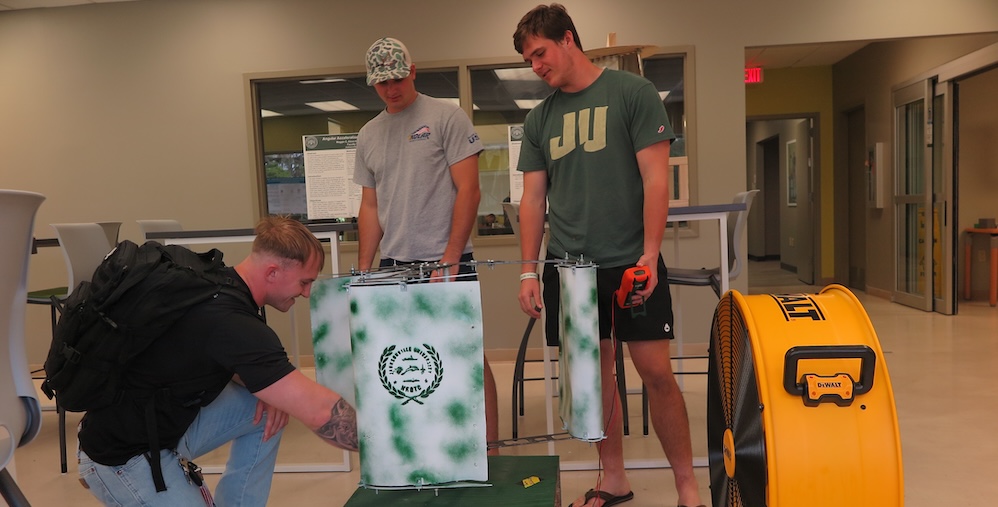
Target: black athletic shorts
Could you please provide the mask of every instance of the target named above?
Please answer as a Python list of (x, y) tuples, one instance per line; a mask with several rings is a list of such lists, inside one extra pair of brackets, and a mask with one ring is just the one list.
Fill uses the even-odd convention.
[[(467, 264), (474, 260), (472, 252), (470, 252), (462, 255), (458, 262), (462, 263), (458, 267), (458, 274), (462, 276), (455, 281), (477, 281), (477, 272), (474, 265)], [(389, 258), (382, 258), (380, 262), (380, 267), (402, 266), (416, 264), (434, 264), (440, 260), (428, 261), (399, 261)], [(426, 272), (425, 276), (429, 278), (431, 272)]]
[[(612, 334), (622, 341), (631, 341), (673, 339), (673, 315), (671, 298), (664, 261), (660, 255), (658, 262), (658, 285), (642, 307), (623, 309), (617, 306), (614, 297), (614, 292), (619, 288), (624, 272), (634, 265), (597, 269), (597, 290), (600, 339), (610, 339), (612, 328), (617, 328)], [(548, 346), (559, 346), (559, 331), (560, 287), (558, 271), (554, 263), (545, 263), (542, 277), (543, 285), (543, 298), (546, 315), (545, 335)], [(555, 260), (549, 253), (548, 260)]]

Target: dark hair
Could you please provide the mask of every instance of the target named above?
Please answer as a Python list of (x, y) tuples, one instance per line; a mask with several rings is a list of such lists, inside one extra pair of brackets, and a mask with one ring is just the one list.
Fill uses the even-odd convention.
[(263, 219), (256, 225), (255, 230), (256, 235), (252, 247), (253, 252), (272, 254), (283, 259), (300, 262), (303, 266), (314, 256), (318, 259), (320, 271), (324, 266), (325, 260), (325, 253), (320, 241), (301, 223), (288, 217), (280, 216), (271, 216)]
[(577, 31), (571, 18), (563, 5), (556, 3), (548, 5), (539, 5), (524, 15), (521, 19), (513, 35), (514, 47), (519, 54), (523, 54), (523, 44), (528, 36), (537, 36), (556, 41), (562, 40), (566, 31), (571, 31), (576, 45), (581, 51), (583, 49)]

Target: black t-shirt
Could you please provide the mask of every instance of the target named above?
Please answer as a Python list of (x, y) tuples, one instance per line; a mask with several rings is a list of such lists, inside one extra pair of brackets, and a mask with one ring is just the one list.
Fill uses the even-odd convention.
[[(237, 295), (223, 292), (206, 302), (196, 305), (162, 336), (132, 362), (125, 377), (130, 393), (145, 393), (168, 387), (170, 395), (164, 404), (162, 396), (156, 400), (156, 426), (161, 450), (175, 447), (202, 407), (212, 402), (236, 373), (251, 392), (258, 392), (295, 370), (276, 334), (260, 317), (246, 285), (233, 268), (228, 268), (241, 294)], [(145, 417), (147, 398), (129, 395), (120, 403), (101, 409), (90, 411), (85, 415), (79, 437), (81, 447), (93, 461), (107, 465), (120, 465), (150, 448)]]

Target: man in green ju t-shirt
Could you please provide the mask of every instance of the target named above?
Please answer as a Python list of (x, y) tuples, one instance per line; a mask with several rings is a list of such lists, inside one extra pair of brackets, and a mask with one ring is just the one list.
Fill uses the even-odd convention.
[[(702, 505), (693, 471), (689, 423), (684, 399), (671, 370), (669, 341), (673, 336), (671, 299), (660, 249), (668, 212), (668, 175), (669, 145), (674, 136), (662, 103), (652, 83), (635, 74), (598, 68), (583, 53), (574, 24), (562, 5), (539, 6), (523, 16), (514, 35), (514, 46), (535, 73), (556, 90), (526, 116), (518, 167), (524, 174), (524, 190), (520, 205), (521, 251), (523, 261), (537, 261), (545, 219), (545, 199), (549, 204), (550, 235), (547, 259), (587, 259), (597, 262), (603, 413), (608, 415), (606, 438), (598, 446), (606, 477), (571, 506), (608, 507), (634, 498), (624, 469), (620, 401), (614, 378), (614, 336), (628, 345), (635, 368), (648, 389), (653, 426), (673, 470), (680, 506)], [(522, 310), (537, 319), (546, 307), (548, 345), (557, 345), (558, 274), (552, 263), (545, 264), (543, 297), (533, 262), (526, 262), (521, 277), (519, 300)], [(635, 266), (643, 266), (648, 273), (648, 285), (635, 296), (646, 308), (642, 316), (615, 306), (613, 293), (619, 288), (624, 271)]]

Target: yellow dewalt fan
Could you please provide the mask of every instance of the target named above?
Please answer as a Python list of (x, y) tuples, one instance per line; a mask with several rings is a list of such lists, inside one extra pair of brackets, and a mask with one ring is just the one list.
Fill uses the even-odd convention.
[(849, 290), (839, 285), (830, 285), (816, 294), (745, 296), (733, 290), (724, 295), (716, 308), (711, 335), (708, 374), (707, 430), (711, 490), (714, 507), (899, 507), (903, 505), (903, 478), (900, 439), (893, 393), (880, 344), (863, 306)]

